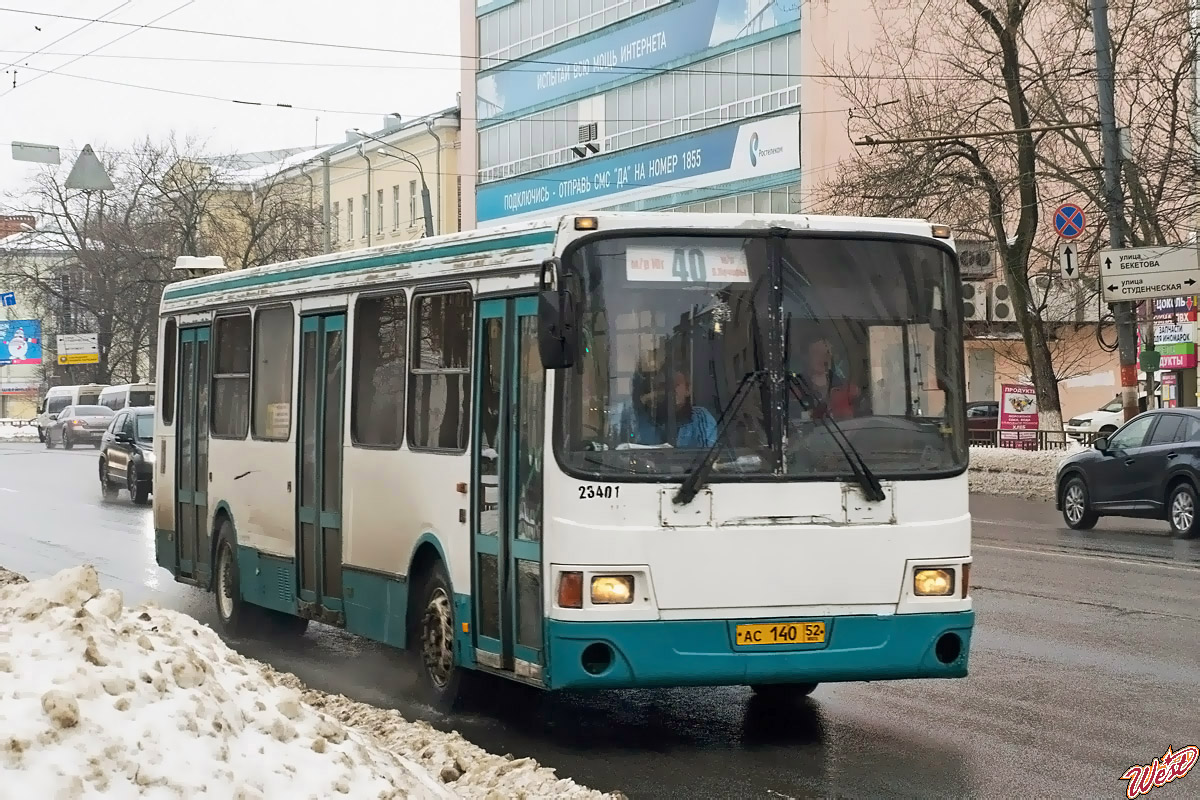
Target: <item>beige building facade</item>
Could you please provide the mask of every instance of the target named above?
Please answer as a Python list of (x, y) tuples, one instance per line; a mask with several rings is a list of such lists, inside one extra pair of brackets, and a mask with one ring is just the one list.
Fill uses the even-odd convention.
[[(392, 116), (379, 131), (347, 130), (345, 142), (292, 155), (283, 161), (253, 170), (247, 183), (262, 189), (285, 181), (293, 191), (307, 192), (315, 211), (314, 246), (317, 252), (342, 252), (399, 242), (459, 231), (461, 215), (461, 154), (459, 111), (456, 107), (405, 122)], [(425, 210), (424, 191), (428, 192), (429, 214)]]

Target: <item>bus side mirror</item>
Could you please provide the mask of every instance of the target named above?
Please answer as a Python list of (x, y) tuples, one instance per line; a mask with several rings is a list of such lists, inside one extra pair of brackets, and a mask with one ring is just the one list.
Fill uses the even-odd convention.
[(544, 262), (539, 283), (538, 307), (539, 323), (539, 352), (543, 367), (550, 370), (568, 368), (574, 365), (578, 348), (578, 331), (573, 297), (566, 287), (561, 263), (557, 258)]

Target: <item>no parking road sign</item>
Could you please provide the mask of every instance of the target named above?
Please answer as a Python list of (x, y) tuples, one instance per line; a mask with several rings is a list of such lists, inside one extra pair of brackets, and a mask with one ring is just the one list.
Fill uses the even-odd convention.
[(1056, 231), (1061, 238), (1071, 240), (1075, 239), (1084, 233), (1086, 226), (1086, 217), (1081, 207), (1073, 203), (1065, 203), (1057, 208), (1054, 215), (1054, 226)]

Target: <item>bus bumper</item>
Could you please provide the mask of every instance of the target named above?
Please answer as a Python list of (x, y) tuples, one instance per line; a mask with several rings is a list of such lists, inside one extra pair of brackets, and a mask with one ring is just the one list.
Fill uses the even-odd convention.
[(780, 683), (863, 681), (929, 678), (962, 678), (968, 674), (968, 658), (975, 611), (944, 613), (826, 617), (826, 641), (820, 644), (790, 645), (734, 646), (734, 634), (737, 624), (816, 621), (812, 618), (789, 620), (705, 620), (610, 622), (582, 622), (548, 621), (548, 689), (599, 689), (649, 687), (741, 685)]

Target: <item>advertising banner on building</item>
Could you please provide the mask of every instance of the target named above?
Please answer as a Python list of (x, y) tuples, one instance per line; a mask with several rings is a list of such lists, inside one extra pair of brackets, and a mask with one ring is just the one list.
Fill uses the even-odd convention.
[(42, 345), (41, 322), (37, 320), (0, 320), (0, 366), (40, 365), (42, 361)]
[(701, 57), (707, 50), (783, 26), (799, 30), (800, 0), (679, 0), (660, 13), (648, 12), (629, 24), (560, 49), (553, 49), (512, 61), (499, 68), (481, 73), (477, 79), (477, 114), (480, 122), (585, 92), (620, 79), (653, 74), (653, 70), (687, 57)]
[(1189, 297), (1165, 298), (1160, 298), (1153, 300), (1153, 315), (1156, 320), (1176, 321), (1177, 317), (1196, 310), (1196, 297), (1188, 296)]
[(564, 212), (574, 208), (594, 210), (636, 200), (666, 195), (686, 189), (711, 186), (800, 169), (798, 126), (801, 118), (796, 113), (744, 123), (727, 125), (688, 137), (681, 137), (584, 161), (576, 165), (539, 172), (534, 176), (481, 185), (476, 192), (477, 218), (481, 226), (545, 215), (546, 211)]
[(1039, 421), (1039, 415), (1035, 389), (1032, 385), (1002, 384), (999, 424), (999, 445), (1006, 448), (1031, 450), (1037, 449), (1037, 436)]

